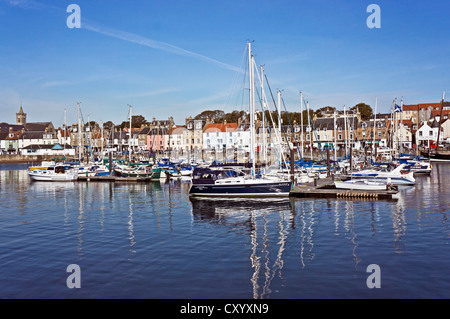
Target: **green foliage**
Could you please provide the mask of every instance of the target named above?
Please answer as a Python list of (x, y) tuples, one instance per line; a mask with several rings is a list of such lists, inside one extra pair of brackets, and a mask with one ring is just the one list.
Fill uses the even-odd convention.
[(368, 105), (364, 103), (360, 103), (349, 109), (352, 111), (354, 111), (359, 110), (361, 117), (362, 120), (369, 120), (372, 116), (373, 112), (372, 108)]
[[(141, 115), (134, 115), (136, 116), (132, 116), (132, 128), (139, 128), (143, 125), (145, 125), (149, 124), (149, 122), (145, 120), (145, 117)], [(122, 129), (126, 127), (129, 127), (129, 121), (124, 121), (117, 127), (120, 127)]]

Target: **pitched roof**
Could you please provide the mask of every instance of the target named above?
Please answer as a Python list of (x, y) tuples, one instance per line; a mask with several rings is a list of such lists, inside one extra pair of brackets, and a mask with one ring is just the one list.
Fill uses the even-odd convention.
[(26, 130), (29, 131), (45, 131), (45, 129), (51, 125), (52, 125), (52, 122), (35, 122), (31, 123), (27, 123), (24, 125)]
[(204, 132), (230, 132), (235, 131), (238, 127), (238, 123), (223, 123), (215, 124), (209, 123), (211, 124), (207, 124), (204, 129)]
[(171, 130), (171, 134), (181, 134), (185, 129), (186, 131), (186, 126), (175, 126), (177, 127), (173, 127)]
[(440, 109), (441, 103), (418, 103), (420, 104), (404, 105), (403, 106), (403, 111), (414, 111), (427, 109), (431, 106), (434, 110), (436, 107), (439, 107)]
[(22, 138), (25, 139), (43, 139), (43, 136), (44, 132), (42, 131), (26, 131), (22, 134)]
[(145, 134), (149, 134), (151, 130), (151, 128), (147, 126), (145, 127), (144, 127), (140, 130), (138, 134), (142, 135)]

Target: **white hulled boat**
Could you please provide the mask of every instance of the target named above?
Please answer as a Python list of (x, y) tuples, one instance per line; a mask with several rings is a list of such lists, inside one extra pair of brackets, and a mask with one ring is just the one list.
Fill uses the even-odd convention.
[(392, 170), (384, 167), (379, 167), (360, 171), (356, 172), (351, 175), (353, 180), (358, 179), (369, 179), (367, 180), (386, 182), (390, 181), (392, 185), (415, 185), (415, 179), (412, 171), (404, 172), (406, 164), (402, 164)]
[(62, 165), (56, 166), (50, 166), (43, 170), (28, 170), (28, 174), (32, 180), (39, 181), (59, 181), (57, 182), (66, 181), (76, 181), (78, 178), (78, 173), (72, 169)]
[(334, 183), (337, 189), (358, 190), (374, 191), (377, 190), (387, 190), (391, 187), (390, 186), (389, 182), (381, 182), (373, 181), (365, 179), (351, 179), (353, 180), (341, 181), (335, 181)]

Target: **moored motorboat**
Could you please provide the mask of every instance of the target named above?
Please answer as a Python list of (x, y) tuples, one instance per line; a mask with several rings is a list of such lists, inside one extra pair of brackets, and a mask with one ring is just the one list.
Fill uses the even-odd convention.
[(415, 185), (415, 179), (413, 175), (413, 172), (409, 171), (406, 172), (404, 171), (406, 164), (402, 164), (390, 171), (389, 168), (379, 167), (356, 172), (351, 175), (352, 179), (368, 179), (374, 181), (379, 181), (386, 182), (390, 180), (392, 185)]
[(334, 183), (336, 188), (339, 189), (357, 190), (378, 191), (383, 190), (387, 190), (391, 187), (389, 183), (372, 181), (365, 179), (358, 179), (354, 180), (340, 181), (335, 181)]
[(48, 169), (42, 170), (28, 170), (28, 174), (32, 180), (39, 181), (74, 181), (78, 179), (78, 175), (76, 171), (75, 171), (69, 167), (66, 167), (62, 165), (57, 166), (50, 166), (46, 168)]

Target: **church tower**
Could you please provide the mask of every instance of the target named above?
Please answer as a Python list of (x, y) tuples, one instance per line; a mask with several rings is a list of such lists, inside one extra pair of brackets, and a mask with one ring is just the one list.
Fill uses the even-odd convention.
[(20, 106), (20, 109), (18, 113), (16, 113), (16, 124), (19, 125), (25, 125), (26, 123), (26, 118), (27, 114), (23, 112), (22, 106)]

